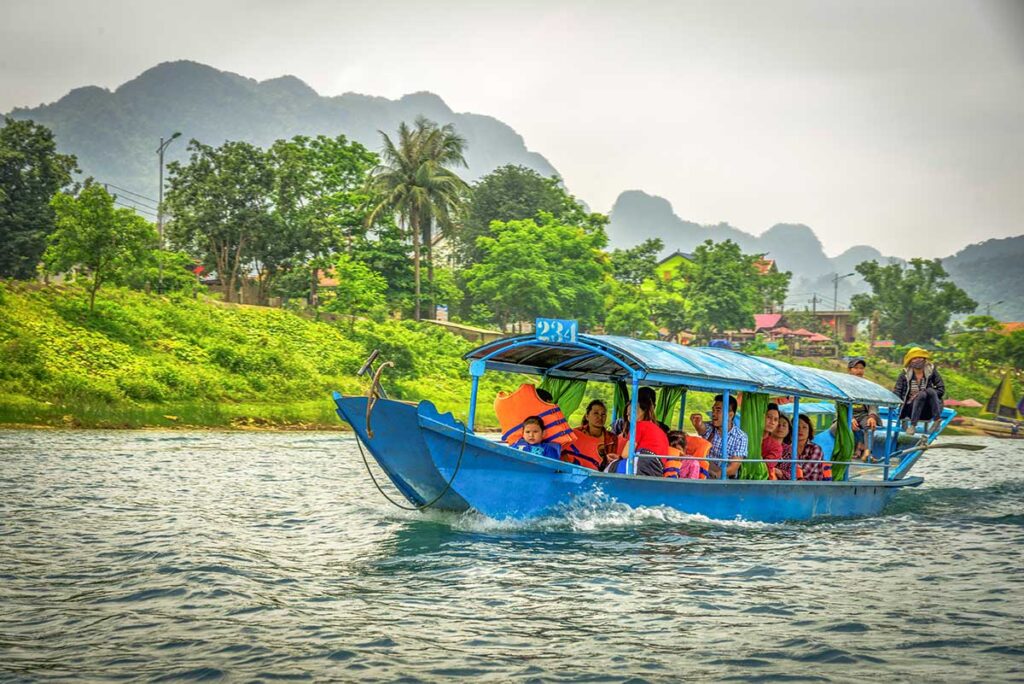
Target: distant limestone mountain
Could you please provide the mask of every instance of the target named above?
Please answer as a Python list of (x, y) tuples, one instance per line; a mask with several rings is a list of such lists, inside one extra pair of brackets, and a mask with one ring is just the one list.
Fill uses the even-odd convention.
[[(608, 230), (611, 246), (622, 248), (630, 247), (648, 238), (658, 237), (664, 241), (666, 254), (678, 250), (689, 252), (706, 239), (720, 241), (731, 238), (745, 253), (765, 253), (775, 260), (779, 269), (793, 272), (788, 306), (803, 308), (815, 294), (818, 298), (817, 308), (831, 309), (835, 295), (833, 276), (852, 273), (858, 263), (873, 260), (883, 264), (899, 258), (885, 256), (874, 247), (861, 245), (853, 247), (830, 259), (812, 229), (803, 224), (777, 224), (758, 237), (726, 224), (702, 225), (680, 218), (666, 199), (635, 190), (622, 192), (611, 210)], [(990, 303), (993, 315), (1002, 320), (1024, 320), (1024, 236), (973, 244), (954, 255), (943, 259), (944, 266), (954, 281), (979, 303), (978, 313), (984, 313)], [(868, 286), (858, 275), (839, 280), (838, 303), (840, 307), (846, 306), (852, 294), (869, 291)]]
[(468, 142), (466, 179), (472, 181), (505, 164), (520, 164), (549, 177), (558, 173), (542, 155), (528, 150), (522, 137), (509, 126), (490, 116), (453, 112), (438, 95), (427, 92), (412, 93), (397, 100), (350, 93), (334, 97), (323, 97), (295, 76), (284, 76), (261, 82), (190, 61), (162, 63), (112, 91), (93, 86), (75, 89), (55, 103), (32, 108), (17, 108), (9, 114), (15, 119), (31, 119), (52, 128), (61, 151), (75, 154), (84, 173), (152, 198), (157, 194), (158, 166), (155, 152), (160, 138), (180, 130), (183, 140), (168, 147), (167, 160), (186, 160), (186, 140), (193, 138), (216, 146), (227, 140), (242, 140), (261, 146), (296, 135), (345, 135), (375, 151), (380, 149), (380, 130), (392, 135), (401, 121), (412, 123), (420, 114), (442, 124), (452, 123)]
[(990, 309), (993, 316), (1004, 321), (1024, 321), (1024, 235), (1002, 239), (993, 239), (970, 245), (952, 256), (943, 259), (943, 265), (954, 281), (968, 293), (979, 305), (977, 313), (984, 314)]

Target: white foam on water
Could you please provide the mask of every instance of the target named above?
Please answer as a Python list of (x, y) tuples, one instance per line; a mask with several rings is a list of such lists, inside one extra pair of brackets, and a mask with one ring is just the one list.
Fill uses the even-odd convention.
[(428, 513), (431, 519), (459, 530), (474, 532), (549, 531), (591, 532), (653, 525), (666, 525), (700, 527), (718, 527), (728, 529), (753, 529), (757, 530), (777, 528), (780, 524), (741, 520), (716, 520), (700, 514), (688, 514), (666, 506), (634, 507), (624, 504), (597, 489), (591, 492), (574, 498), (551, 513), (536, 518), (520, 519), (494, 519), (474, 511), (457, 514), (440, 512)]

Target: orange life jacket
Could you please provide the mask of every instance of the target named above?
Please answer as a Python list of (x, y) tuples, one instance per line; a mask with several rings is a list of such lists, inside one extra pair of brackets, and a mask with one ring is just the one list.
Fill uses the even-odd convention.
[(686, 437), (686, 444), (685, 455), (703, 459), (699, 462), (700, 468), (699, 479), (706, 479), (710, 477), (709, 466), (709, 462), (705, 459), (708, 455), (712, 446), (711, 442), (698, 436), (688, 434)]
[(618, 438), (613, 434), (606, 431), (603, 438), (592, 437), (585, 428), (574, 429), (575, 441), (571, 444), (564, 445), (561, 460), (595, 470), (599, 470), (603, 460), (599, 454), (599, 448), (603, 443), (606, 448), (606, 454), (614, 454)]
[[(669, 458), (663, 458), (661, 459), (663, 466), (663, 476), (666, 477), (678, 478), (680, 474), (680, 469), (684, 462), (681, 460)], [(681, 451), (672, 447), (668, 447), (668, 456), (680, 456), (684, 454)]]
[(532, 384), (525, 383), (512, 393), (499, 392), (495, 400), (494, 407), (502, 432), (502, 440), (512, 445), (522, 437), (523, 420), (531, 416), (538, 416), (544, 423), (542, 441), (564, 445), (572, 443), (576, 438), (561, 410), (556, 404), (547, 403), (537, 396), (536, 389)]

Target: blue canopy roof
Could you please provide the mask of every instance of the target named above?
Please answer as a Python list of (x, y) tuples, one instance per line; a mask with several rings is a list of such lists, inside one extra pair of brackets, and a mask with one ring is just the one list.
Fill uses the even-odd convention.
[(484, 361), (486, 369), (611, 382), (621, 380), (629, 381), (635, 373), (643, 384), (651, 386), (684, 385), (695, 390), (718, 391), (746, 391), (880, 405), (897, 405), (902, 402), (896, 395), (874, 382), (846, 374), (800, 366), (720, 348), (688, 347), (669, 342), (613, 336), (579, 334), (573, 342), (552, 342), (526, 336), (504, 338), (482, 346), (468, 353), (465, 358), (472, 361)]

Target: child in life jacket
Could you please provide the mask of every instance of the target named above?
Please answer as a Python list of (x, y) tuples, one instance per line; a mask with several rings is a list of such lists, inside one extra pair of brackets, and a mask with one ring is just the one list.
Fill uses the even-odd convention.
[(522, 437), (511, 446), (516, 449), (532, 454), (551, 458), (555, 460), (560, 460), (561, 452), (561, 447), (558, 443), (550, 442), (543, 442), (544, 423), (539, 416), (529, 416), (523, 420), (523, 430)]
[[(673, 465), (678, 464), (678, 473), (677, 477), (681, 479), (700, 479), (700, 461), (696, 460), (672, 460)], [(687, 450), (687, 439), (701, 439), (696, 437), (689, 438), (684, 431), (678, 430), (673, 430), (668, 433), (669, 446), (678, 451), (679, 454), (685, 456), (694, 449)]]

